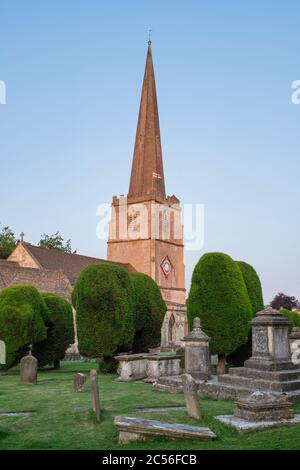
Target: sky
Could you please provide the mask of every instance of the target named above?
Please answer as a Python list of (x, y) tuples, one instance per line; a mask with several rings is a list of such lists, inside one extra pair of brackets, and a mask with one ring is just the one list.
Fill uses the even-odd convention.
[(127, 194), (149, 29), (153, 29), (152, 46), (156, 78), (167, 194), (175, 194), (183, 204), (205, 204), (204, 245), (200, 250), (185, 252), (186, 282), (188, 289), (194, 266), (204, 252), (220, 251), (254, 266), (262, 280), (265, 304), (279, 291), (300, 297), (299, 137), (300, 105), (292, 104), (292, 82), (300, 78), (299, 1), (219, 1), (63, 0), (0, 0), (0, 79), (6, 83), (6, 104), (0, 106), (0, 223), (11, 227), (17, 235), (24, 230), (26, 242), (37, 243), (42, 233), (60, 232), (80, 254), (106, 258), (106, 241), (96, 238), (97, 208), (101, 203), (110, 203), (113, 195)]

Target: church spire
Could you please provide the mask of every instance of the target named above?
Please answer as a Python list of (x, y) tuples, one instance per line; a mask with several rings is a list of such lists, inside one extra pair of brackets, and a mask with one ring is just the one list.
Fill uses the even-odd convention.
[(152, 56), (151, 41), (149, 37), (146, 64), (142, 91), (139, 114), (132, 167), (128, 197), (155, 196), (162, 198), (166, 198), (161, 145), (159, 121), (155, 80)]

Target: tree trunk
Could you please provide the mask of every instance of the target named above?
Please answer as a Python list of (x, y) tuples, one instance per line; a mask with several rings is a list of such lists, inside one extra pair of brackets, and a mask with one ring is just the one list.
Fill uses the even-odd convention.
[(55, 360), (53, 361), (54, 367), (54, 369), (59, 369), (60, 367), (60, 361), (59, 360)]
[(223, 354), (219, 354), (218, 357), (217, 373), (218, 375), (225, 374), (226, 372), (226, 356)]

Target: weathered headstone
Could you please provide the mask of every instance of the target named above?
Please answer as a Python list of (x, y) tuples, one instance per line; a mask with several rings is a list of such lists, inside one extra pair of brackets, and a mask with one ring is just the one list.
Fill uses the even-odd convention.
[(292, 362), (294, 365), (298, 365), (299, 368), (300, 366), (300, 328), (298, 327), (293, 327), (291, 332), (289, 336), (290, 345), (291, 353), (291, 358)]
[(0, 340), (0, 364), (6, 364), (6, 346), (4, 341)]
[(211, 376), (211, 370), (209, 348), (209, 342), (210, 338), (202, 331), (200, 319), (198, 317), (194, 317), (193, 329), (183, 340), (185, 347), (185, 369), (187, 373), (191, 374), (194, 379), (199, 380), (208, 380)]
[(176, 423), (168, 423), (155, 420), (149, 420), (132, 417), (119, 416), (115, 418), (114, 422), (119, 432), (119, 443), (122, 444), (134, 441), (142, 441), (150, 437), (161, 437), (187, 439), (211, 440), (216, 438), (216, 435), (208, 428)]
[(189, 374), (182, 374), (181, 378), (182, 378), (183, 389), (185, 398), (186, 404), (187, 413), (192, 417), (198, 420), (201, 420), (201, 412), (197, 392), (198, 386), (194, 378)]
[(21, 384), (36, 384), (37, 382), (37, 371), (38, 363), (37, 359), (33, 356), (32, 355), (32, 346), (30, 346), (30, 350), (28, 355), (23, 357), (20, 362), (20, 374)]
[(83, 390), (86, 379), (86, 378), (85, 374), (81, 373), (75, 373), (74, 376), (74, 390), (80, 392), (84, 391)]
[(100, 421), (100, 400), (99, 395), (98, 376), (97, 371), (93, 369), (93, 370), (90, 371), (90, 377), (91, 381), (92, 395), (93, 411), (95, 412), (97, 421)]

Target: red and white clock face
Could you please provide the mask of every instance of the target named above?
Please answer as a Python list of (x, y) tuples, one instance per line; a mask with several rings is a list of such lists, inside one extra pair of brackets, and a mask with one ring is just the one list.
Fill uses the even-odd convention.
[(166, 256), (161, 263), (161, 268), (165, 277), (168, 278), (171, 273), (172, 273), (173, 269), (173, 267), (170, 260), (168, 256)]

